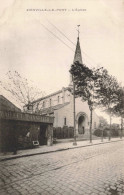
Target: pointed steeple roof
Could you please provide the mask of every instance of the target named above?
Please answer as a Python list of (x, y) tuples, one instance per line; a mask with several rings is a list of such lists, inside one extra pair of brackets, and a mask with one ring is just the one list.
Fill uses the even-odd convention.
[(73, 63), (77, 61), (80, 61), (78, 62), (82, 64), (83, 63), (82, 60), (81, 48), (80, 47), (79, 37), (78, 35), (77, 42), (74, 58)]
[[(81, 64), (83, 63), (82, 58), (81, 50), (80, 46), (79, 37), (79, 26), (81, 25), (77, 25), (78, 27), (78, 31), (77, 29), (78, 32), (77, 43), (74, 57), (73, 64), (77, 61)], [(72, 85), (72, 75), (70, 72), (70, 82), (69, 87), (72, 87), (73, 83)]]

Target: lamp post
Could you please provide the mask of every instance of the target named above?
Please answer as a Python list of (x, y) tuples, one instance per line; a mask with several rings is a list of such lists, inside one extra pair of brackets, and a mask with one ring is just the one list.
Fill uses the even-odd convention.
[(73, 120), (74, 124), (74, 140), (73, 145), (77, 145), (76, 138), (76, 129), (75, 116), (75, 88), (74, 77), (72, 73), (73, 88), (73, 116), (74, 120), (73, 118), (74, 122)]

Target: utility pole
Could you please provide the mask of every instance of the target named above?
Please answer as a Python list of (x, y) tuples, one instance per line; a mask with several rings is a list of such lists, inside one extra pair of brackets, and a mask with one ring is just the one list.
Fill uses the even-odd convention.
[[(74, 79), (74, 75), (72, 74), (73, 90), (73, 118), (74, 122), (73, 120), (74, 124), (74, 140), (73, 145), (77, 145), (76, 138), (76, 127), (75, 114), (75, 86)], [(77, 25), (78, 29), (77, 28), (78, 34), (78, 40), (79, 38), (79, 32), (80, 34), (79, 29), (80, 25)]]
[(73, 87), (73, 111), (74, 125), (74, 140), (73, 145), (77, 145), (76, 138), (76, 129), (75, 116), (75, 89), (74, 76), (72, 74)]

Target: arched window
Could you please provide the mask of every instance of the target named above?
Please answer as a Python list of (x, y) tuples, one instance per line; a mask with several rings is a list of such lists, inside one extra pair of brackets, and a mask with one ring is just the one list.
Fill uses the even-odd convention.
[(64, 117), (64, 124), (66, 127), (67, 124), (66, 117)]

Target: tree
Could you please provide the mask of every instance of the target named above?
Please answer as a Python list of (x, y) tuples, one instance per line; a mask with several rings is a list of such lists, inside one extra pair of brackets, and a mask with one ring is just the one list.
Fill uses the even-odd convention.
[(101, 126), (105, 127), (108, 126), (108, 122), (107, 121), (103, 116), (99, 116), (100, 123), (100, 127)]
[(116, 105), (114, 107), (114, 113), (117, 115), (115, 116), (119, 116), (121, 119), (121, 139), (122, 137), (123, 124), (124, 112), (124, 87), (119, 87), (119, 89), (115, 92), (117, 93), (118, 101)]
[(11, 72), (13, 71), (8, 71), (6, 75), (7, 75), (6, 81), (6, 83), (4, 79), (4, 81), (0, 81), (0, 85), (2, 89), (3, 89), (10, 94), (11, 94), (14, 99), (22, 109), (24, 105), (27, 105), (27, 108), (31, 103), (33, 101), (40, 96), (40, 97), (44, 95), (44, 92), (43, 92), (36, 87), (35, 88), (32, 82), (27, 80), (27, 79), (22, 77), (17, 71)]
[(95, 88), (99, 75), (97, 72), (98, 70), (89, 69), (86, 65), (82, 64), (81, 65), (78, 61), (71, 65), (70, 73), (73, 75), (73, 81), (75, 85), (75, 95), (81, 97), (83, 101), (87, 101), (88, 105), (89, 105), (90, 113), (90, 142), (92, 142), (92, 125), (93, 111), (95, 103)]
[(97, 99), (99, 100), (98, 103), (100, 107), (103, 107), (105, 112), (109, 115), (110, 119), (110, 124), (109, 137), (109, 141), (111, 138), (111, 128), (112, 116), (114, 112), (114, 107), (118, 101), (117, 89), (119, 88), (119, 85), (116, 79), (116, 78), (111, 75), (109, 75), (107, 70), (103, 68), (101, 76), (100, 75), (99, 80), (97, 84)]

